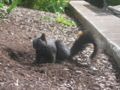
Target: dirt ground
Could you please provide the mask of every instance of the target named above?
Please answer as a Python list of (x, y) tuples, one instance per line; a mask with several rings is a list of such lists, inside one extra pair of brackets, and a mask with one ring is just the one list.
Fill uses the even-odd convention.
[[(83, 65), (87, 64), (90, 56), (93, 50), (93, 46), (90, 44), (87, 46), (83, 52), (78, 54), (75, 58), (75, 60), (81, 65), (77, 66), (68, 62), (66, 62), (62, 64), (48, 64), (36, 65), (36, 66), (32, 64), (34, 62), (35, 58), (35, 51), (32, 46), (32, 40), (36, 37), (40, 36), (42, 32), (46, 33), (49, 38), (59, 39), (63, 41), (70, 48), (73, 43), (77, 37), (78, 30), (82, 30), (83, 28), (81, 25), (77, 26), (66, 26), (55, 21), (55, 15), (51, 13), (44, 12), (40, 12), (32, 10), (21, 8), (16, 8), (16, 9), (12, 11), (12, 13), (5, 18), (0, 20), (0, 90), (120, 90), (119, 72), (117, 72), (116, 68), (116, 64), (111, 63), (110, 61), (114, 61), (114, 60), (103, 53), (100, 53), (95, 59), (91, 61), (92, 63), (91, 68), (87, 67), (81, 67), (82, 64)], [(66, 18), (71, 19), (69, 18), (65, 14)]]

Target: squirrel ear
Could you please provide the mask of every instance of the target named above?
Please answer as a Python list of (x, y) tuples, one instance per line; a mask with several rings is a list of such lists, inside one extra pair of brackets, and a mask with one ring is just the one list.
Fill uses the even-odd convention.
[(45, 33), (42, 33), (41, 38), (40, 36), (41, 40), (46, 41), (46, 38)]

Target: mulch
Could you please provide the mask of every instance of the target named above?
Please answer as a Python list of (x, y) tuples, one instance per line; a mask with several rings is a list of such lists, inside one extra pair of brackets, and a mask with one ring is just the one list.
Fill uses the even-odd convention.
[[(88, 45), (84, 50), (84, 51), (75, 56), (74, 60), (77, 61), (80, 66), (75, 65), (74, 63), (70, 63), (68, 59), (68, 61), (61, 64), (56, 64), (48, 63), (50, 64), (33, 65), (33, 63), (35, 59), (35, 51), (32, 46), (32, 41), (35, 37), (39, 37), (42, 33), (46, 34), (48, 38), (52, 38), (61, 40), (70, 48), (77, 37), (78, 30), (83, 30), (84, 28), (81, 24), (74, 26), (67, 26), (61, 23), (59, 23), (55, 21), (56, 15), (53, 13), (46, 12), (28, 9), (22, 8), (18, 8), (14, 9), (9, 15), (2, 19), (0, 19), (0, 90), (118, 90), (120, 89), (119, 72), (117, 72), (116, 68), (113, 68), (117, 65), (112, 63), (113, 59), (104, 53), (99, 53), (99, 54), (95, 59), (91, 61), (92, 63), (91, 67), (84, 67), (84, 65), (88, 63), (90, 59), (89, 58), (89, 57), (93, 51), (94, 48), (93, 48), (92, 44), (88, 44)], [(64, 14), (62, 15), (66, 17), (66, 18), (71, 19), (71, 18)]]

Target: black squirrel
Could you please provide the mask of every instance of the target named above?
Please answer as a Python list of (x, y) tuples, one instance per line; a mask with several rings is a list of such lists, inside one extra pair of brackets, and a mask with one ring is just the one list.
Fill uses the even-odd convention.
[(82, 51), (85, 48), (86, 44), (91, 43), (94, 45), (94, 50), (91, 56), (90, 57), (92, 60), (95, 57), (98, 51), (98, 46), (97, 42), (92, 35), (88, 33), (84, 33), (82, 32), (78, 38), (79, 39), (76, 39), (71, 48), (70, 50), (63, 42), (59, 40), (55, 40), (51, 39), (47, 40), (45, 35), (44, 33), (41, 35), (42, 36), (33, 40), (33, 47), (36, 51), (36, 58), (35, 63), (60, 63), (65, 60), (68, 59), (72, 59), (77, 53)]
[(60, 63), (65, 60), (69, 58), (70, 56), (70, 49), (60, 40), (56, 40), (55, 42), (57, 49), (56, 59), (56, 63)]
[(34, 63), (55, 63), (57, 50), (56, 47), (55, 42), (54, 44), (54, 40), (46, 40), (46, 37), (44, 33), (41, 35), (42, 36), (33, 40), (33, 47), (36, 51), (36, 59)]
[(66, 47), (62, 41), (58, 40), (51, 39), (47, 40), (45, 35), (46, 34), (42, 33), (41, 37), (37, 38), (33, 40), (33, 47), (36, 51), (36, 59), (34, 63), (42, 63), (40, 64), (45, 63), (60, 63), (66, 59), (70, 56), (70, 50)]

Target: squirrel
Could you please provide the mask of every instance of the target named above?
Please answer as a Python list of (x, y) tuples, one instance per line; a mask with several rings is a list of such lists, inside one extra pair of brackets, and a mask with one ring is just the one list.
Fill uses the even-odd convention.
[(60, 63), (65, 60), (69, 58), (70, 56), (70, 49), (60, 40), (56, 40), (55, 42), (57, 49), (56, 62), (56, 63)]
[(90, 57), (90, 59), (93, 59), (95, 56), (96, 58), (96, 56), (100, 50), (98, 49), (100, 49), (98, 43), (97, 38), (96, 40), (95, 36), (93, 36), (91, 32), (85, 31), (83, 32), (79, 32), (78, 34), (79, 36), (75, 41), (72, 46), (70, 50), (71, 56), (70, 54), (71, 59), (73, 57), (79, 52), (83, 51), (86, 46), (88, 43), (92, 43), (94, 47), (94, 50)]
[(51, 39), (47, 40), (45, 35), (46, 34), (42, 33), (41, 37), (37, 38), (33, 40), (33, 47), (36, 51), (36, 59), (34, 63), (41, 63), (39, 64), (46, 63), (60, 63), (66, 59), (70, 56), (70, 50), (66, 47), (62, 41), (58, 40)]
[(57, 50), (56, 47), (54, 40), (46, 40), (46, 37), (44, 33), (41, 35), (42, 36), (33, 40), (33, 47), (36, 51), (36, 59), (34, 63), (42, 63), (40, 64), (45, 63), (55, 63)]
[(51, 39), (47, 40), (45, 35), (46, 34), (42, 33), (41, 37), (37, 38), (33, 40), (33, 47), (36, 51), (36, 58), (35, 63), (61, 63), (61, 62), (66, 60), (67, 59), (72, 59), (77, 53), (82, 51), (85, 48), (86, 44), (91, 43), (94, 45), (94, 50), (91, 56), (89, 57), (92, 59), (97, 55), (98, 51), (99, 47), (98, 49), (98, 44), (96, 40), (90, 33), (82, 32), (79, 36), (75, 41), (72, 46), (71, 49), (67, 48), (67, 47), (63, 42), (59, 40), (55, 40)]

